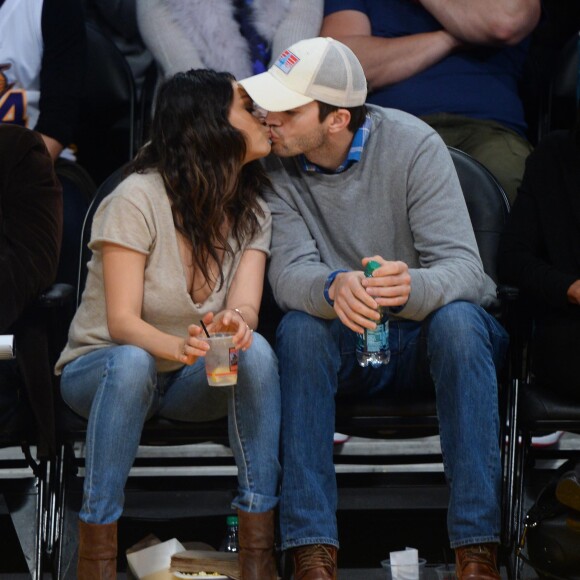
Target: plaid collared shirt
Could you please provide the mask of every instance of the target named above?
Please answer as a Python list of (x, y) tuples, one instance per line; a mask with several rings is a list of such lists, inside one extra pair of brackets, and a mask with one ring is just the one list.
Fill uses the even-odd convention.
[(346, 158), (335, 171), (329, 171), (314, 164), (309, 162), (304, 155), (301, 155), (301, 162), (304, 170), (308, 172), (329, 173), (340, 173), (346, 170), (353, 164), (360, 161), (364, 147), (370, 134), (371, 121), (369, 113), (367, 113), (364, 123), (357, 131), (354, 136), (350, 149)]

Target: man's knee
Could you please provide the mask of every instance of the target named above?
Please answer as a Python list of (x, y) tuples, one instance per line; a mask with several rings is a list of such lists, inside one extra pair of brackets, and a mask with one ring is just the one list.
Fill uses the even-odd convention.
[(329, 340), (330, 336), (330, 325), (328, 320), (321, 319), (300, 311), (289, 311), (282, 319), (277, 330), (277, 344), (291, 344), (293, 349), (310, 349), (320, 341)]
[(426, 329), (427, 339), (430, 345), (438, 345), (443, 348), (448, 349), (456, 348), (463, 352), (479, 342), (486, 335), (486, 325), (484, 320), (485, 312), (480, 306), (466, 301), (456, 301), (443, 306), (431, 314), (426, 323)]

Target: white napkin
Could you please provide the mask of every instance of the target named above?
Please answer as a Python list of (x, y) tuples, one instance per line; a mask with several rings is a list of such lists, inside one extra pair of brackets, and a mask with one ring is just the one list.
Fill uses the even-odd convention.
[(13, 349), (13, 335), (0, 335), (0, 360), (12, 359), (14, 358)]
[(389, 552), (390, 560), (392, 580), (418, 580), (419, 576), (418, 555), (418, 550), (414, 548), (407, 548), (401, 551)]

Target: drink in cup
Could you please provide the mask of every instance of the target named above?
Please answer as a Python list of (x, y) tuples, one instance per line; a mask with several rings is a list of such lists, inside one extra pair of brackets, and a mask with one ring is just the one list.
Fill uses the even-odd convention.
[(217, 333), (203, 339), (210, 345), (210, 349), (205, 356), (205, 364), (207, 379), (210, 386), (222, 387), (223, 386), (232, 386), (237, 384), (237, 378), (239, 351), (234, 345), (233, 340), (233, 333)]

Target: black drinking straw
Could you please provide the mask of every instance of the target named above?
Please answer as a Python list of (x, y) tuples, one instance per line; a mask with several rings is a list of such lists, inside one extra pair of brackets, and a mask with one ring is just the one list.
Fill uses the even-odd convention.
[(201, 325), (207, 337), (210, 338), (210, 336), (208, 332), (207, 328), (202, 320), (200, 320)]

